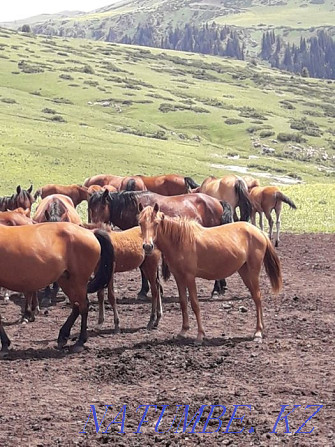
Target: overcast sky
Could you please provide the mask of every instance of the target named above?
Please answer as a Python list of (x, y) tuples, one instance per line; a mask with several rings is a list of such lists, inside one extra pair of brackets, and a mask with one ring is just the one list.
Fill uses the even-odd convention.
[(41, 0), (0, 0), (0, 22), (18, 20), (45, 13), (51, 14), (67, 10), (72, 10), (89, 11), (115, 3), (120, 0)]

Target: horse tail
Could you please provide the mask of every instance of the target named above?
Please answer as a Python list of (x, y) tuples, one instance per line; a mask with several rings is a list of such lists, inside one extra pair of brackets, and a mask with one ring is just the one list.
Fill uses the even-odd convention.
[(93, 279), (90, 280), (87, 286), (87, 293), (93, 293), (108, 286), (112, 275), (113, 267), (115, 258), (114, 249), (110, 238), (108, 234), (101, 230), (97, 230), (93, 232), (99, 242), (101, 247), (101, 251), (99, 267)]
[(237, 179), (235, 183), (235, 191), (238, 197), (238, 205), (240, 209), (241, 214), (240, 219), (242, 221), (249, 221), (251, 214), (252, 210), (252, 206), (249, 197), (249, 195), (247, 187), (245, 181), (241, 179)]
[(280, 261), (278, 256), (269, 238), (266, 235), (266, 239), (267, 245), (265, 255), (263, 260), (266, 272), (268, 277), (269, 277), (273, 292), (277, 294), (279, 293), (282, 287), (282, 277)]
[(279, 191), (277, 192), (276, 193), (276, 199), (281, 201), (287, 204), (293, 209), (297, 209), (297, 208), (293, 201), (288, 197), (281, 192)]
[(134, 179), (129, 179), (126, 185), (125, 190), (126, 191), (135, 191), (136, 183)]
[(39, 196), (40, 197), (42, 193), (42, 188), (40, 188), (35, 192), (34, 197), (35, 202)]
[(223, 200), (221, 200), (220, 203), (223, 209), (223, 213), (221, 217), (221, 222), (222, 226), (223, 224), (232, 223), (233, 221), (233, 210), (231, 205), (227, 202)]
[(166, 281), (171, 277), (171, 273), (163, 255), (162, 256), (162, 276), (164, 280), (165, 281)]
[(185, 185), (188, 191), (191, 189), (194, 189), (199, 187), (200, 185), (195, 182), (191, 177), (184, 177)]

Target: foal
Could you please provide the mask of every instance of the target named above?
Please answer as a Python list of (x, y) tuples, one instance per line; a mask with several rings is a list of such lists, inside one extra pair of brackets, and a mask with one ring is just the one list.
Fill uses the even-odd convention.
[(273, 220), (270, 213), (275, 209), (276, 219), (276, 228), (275, 247), (277, 247), (279, 243), (280, 223), (281, 225), (280, 216), (283, 202), (289, 205), (291, 209), (296, 209), (296, 206), (292, 200), (281, 192), (277, 186), (268, 186), (264, 187), (256, 186), (251, 189), (249, 194), (252, 205), (251, 221), (253, 225), (256, 225), (256, 212), (259, 212), (259, 221), (261, 230), (263, 230), (263, 211), (269, 223), (269, 237), (272, 238), (273, 224)]
[(210, 280), (220, 277), (226, 278), (234, 273), (238, 272), (251, 294), (256, 306), (257, 321), (256, 325), (255, 338), (261, 338), (264, 326), (263, 319), (261, 297), (259, 286), (260, 271), (263, 263), (271, 283), (272, 289), (275, 293), (279, 292), (282, 286), (281, 269), (279, 259), (268, 237), (254, 226), (245, 222), (238, 222), (210, 228), (205, 228), (197, 223), (179, 218), (172, 219), (159, 212), (159, 206), (155, 203), (155, 207), (142, 208), (139, 217), (139, 222), (144, 240), (143, 247), (148, 256), (153, 250), (155, 245), (160, 250), (176, 280), (183, 319), (182, 329), (179, 335), (184, 337), (189, 328), (189, 323), (187, 309), (187, 288), (188, 290), (192, 308), (196, 316), (198, 327), (197, 343), (201, 343), (205, 334), (202, 324), (196, 286), (195, 278), (199, 277)]

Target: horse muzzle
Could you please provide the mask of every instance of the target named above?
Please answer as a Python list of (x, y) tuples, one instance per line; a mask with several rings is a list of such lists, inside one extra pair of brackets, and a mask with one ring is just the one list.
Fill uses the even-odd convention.
[(143, 249), (146, 255), (148, 255), (152, 254), (152, 253), (154, 249), (154, 245), (151, 243), (143, 243)]

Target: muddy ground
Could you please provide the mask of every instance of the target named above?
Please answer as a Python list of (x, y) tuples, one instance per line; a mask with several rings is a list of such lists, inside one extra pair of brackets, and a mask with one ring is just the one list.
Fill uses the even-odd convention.
[[(260, 345), (251, 340), (255, 325), (255, 306), (240, 278), (236, 274), (227, 281), (229, 289), (223, 298), (208, 300), (212, 284), (198, 279), (198, 289), (207, 338), (202, 347), (193, 346), (192, 341), (196, 334), (196, 321), (190, 308), (191, 323), (190, 338), (180, 341), (175, 338), (182, 324), (175, 283), (172, 279), (165, 285), (164, 317), (158, 330), (148, 332), (145, 328), (149, 318), (149, 304), (134, 300), (139, 287), (139, 272), (117, 275), (116, 281), (122, 332), (114, 335), (112, 312), (108, 311), (104, 328), (100, 334), (94, 332), (98, 308), (95, 296), (91, 296), (90, 327), (87, 349), (82, 354), (72, 354), (67, 350), (61, 352), (54, 349), (59, 330), (71, 310), (62, 300), (39, 315), (34, 323), (23, 325), (19, 322), (21, 300), (15, 294), (8, 305), (0, 299), (0, 309), (14, 348), (9, 359), (0, 361), (1, 380), (0, 446), (94, 446), (104, 444), (119, 446), (186, 446), (247, 445), (328, 446), (335, 445), (334, 420), (335, 397), (334, 348), (334, 321), (335, 235), (292, 235), (284, 234), (278, 251), (282, 261), (284, 282), (283, 292), (276, 298), (270, 295), (269, 282), (263, 272), (262, 279), (266, 336)], [(213, 432), (219, 429), (220, 421), (212, 419), (205, 428), (211, 405), (226, 406), (219, 433), (198, 433), (202, 431)], [(284, 415), (296, 405), (300, 405), (287, 419), (288, 429), (284, 418), (275, 424), (283, 405), (287, 405)], [(303, 423), (318, 408), (305, 405), (323, 405), (317, 415), (299, 430), (310, 434), (295, 433)], [(195, 427), (196, 418), (184, 428), (184, 416), (188, 408), (188, 422), (202, 407), (203, 413)], [(145, 409), (139, 405), (157, 405), (149, 408), (143, 427), (138, 427)], [(236, 409), (235, 418), (244, 416), (244, 420), (232, 419), (234, 405), (250, 405)], [(102, 421), (100, 428), (96, 427), (90, 405), (94, 405), (98, 424)], [(215, 407), (212, 417), (219, 417), (225, 408)], [(74, 337), (79, 331), (78, 322), (73, 330)], [(157, 426), (163, 407), (165, 414)], [(119, 412), (116, 424), (110, 424)], [(241, 431), (244, 426), (243, 432), (238, 434), (224, 433)], [(105, 405), (110, 405), (104, 418)]]

